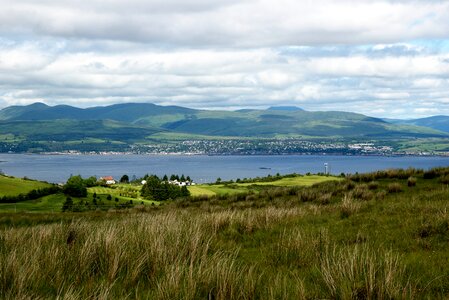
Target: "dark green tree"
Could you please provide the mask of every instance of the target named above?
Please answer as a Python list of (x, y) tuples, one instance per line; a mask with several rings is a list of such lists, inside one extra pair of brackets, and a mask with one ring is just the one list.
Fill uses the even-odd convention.
[(84, 179), (84, 183), (86, 187), (92, 187), (97, 185), (97, 178), (94, 176), (92, 176), (86, 179)]
[(63, 202), (62, 210), (63, 212), (68, 211), (72, 211), (73, 209), (73, 201), (71, 197), (67, 197), (64, 203)]
[(186, 197), (190, 196), (190, 193), (186, 186), (182, 186), (181, 189), (181, 195), (182, 197)]
[(112, 196), (109, 194), (108, 193), (107, 200), (111, 201), (109, 200), (112, 200)]
[(76, 175), (78, 176), (71, 176), (67, 181), (63, 188), (63, 190), (64, 194), (69, 195), (75, 197), (86, 197), (87, 195), (87, 190), (86, 185), (84, 181), (80, 175)]
[(121, 183), (129, 183), (129, 176), (125, 174), (125, 175), (122, 176), (120, 180)]

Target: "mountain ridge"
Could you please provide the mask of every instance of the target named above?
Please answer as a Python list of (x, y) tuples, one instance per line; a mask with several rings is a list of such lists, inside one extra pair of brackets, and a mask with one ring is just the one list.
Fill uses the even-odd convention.
[[(168, 132), (216, 137), (281, 138), (295, 137), (308, 138), (330, 138), (361, 139), (396, 138), (449, 137), (449, 133), (427, 127), (399, 123), (393, 124), (382, 119), (351, 112), (331, 111), (306, 111), (297, 107), (274, 107), (264, 110), (257, 109), (232, 111), (202, 110), (178, 106), (162, 106), (151, 103), (127, 103), (85, 108), (79, 108), (67, 105), (48, 106), (42, 103), (35, 103), (27, 106), (11, 106), (0, 110), (0, 134), (13, 134), (24, 139), (31, 139), (29, 131), (33, 131), (27, 122), (39, 122), (42, 131), (41, 140), (51, 140), (52, 136), (50, 128), (54, 129), (59, 122), (68, 132), (65, 137), (70, 140), (72, 131), (72, 137), (77, 139), (90, 138), (98, 138), (113, 139), (120, 142), (134, 142), (148, 140), (153, 132)], [(76, 131), (67, 126), (67, 120), (73, 121), (71, 126), (84, 128), (84, 130)], [(123, 136), (118, 136), (111, 133), (111, 126), (119, 131)], [(95, 119), (104, 121), (109, 120), (113, 123), (94, 123)], [(126, 138), (126, 128), (130, 131), (131, 139)], [(97, 124), (98, 129), (93, 124)]]

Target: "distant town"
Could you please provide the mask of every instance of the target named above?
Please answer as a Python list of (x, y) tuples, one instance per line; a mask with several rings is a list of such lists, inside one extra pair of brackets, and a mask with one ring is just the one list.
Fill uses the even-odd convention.
[(358, 142), (354, 143), (346, 142), (312, 141), (296, 139), (270, 139), (256, 140), (250, 139), (246, 140), (240, 139), (223, 139), (221, 140), (189, 140), (167, 143), (159, 143), (127, 145), (119, 149), (88, 151), (90, 150), (70, 149), (59, 151), (45, 151), (39, 152), (45, 154), (98, 154), (102, 155), (121, 154), (147, 154), (170, 155), (291, 155), (295, 154), (314, 155), (324, 154), (345, 155), (378, 155), (382, 156), (403, 155), (433, 156), (437, 155), (442, 156), (449, 156), (449, 152), (445, 151), (409, 151), (398, 149), (393, 145), (388, 145), (381, 142)]

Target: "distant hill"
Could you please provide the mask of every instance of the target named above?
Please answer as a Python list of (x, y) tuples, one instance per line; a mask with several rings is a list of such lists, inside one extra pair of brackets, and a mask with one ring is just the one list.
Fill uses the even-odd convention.
[(48, 106), (42, 103), (36, 103), (26, 106), (14, 106), (8, 107), (0, 111), (0, 120), (52, 120), (61, 119), (84, 120), (98, 120), (107, 119), (125, 122), (133, 122), (142, 117), (165, 115), (182, 114), (187, 114), (195, 111), (190, 109), (176, 106), (160, 106), (148, 103), (135, 103), (119, 104), (101, 107), (95, 107), (83, 109), (66, 105)]
[(281, 111), (302, 111), (304, 110), (300, 108), (295, 106), (271, 106), (273, 107), (269, 107), (268, 110)]
[(399, 119), (386, 120), (394, 124), (406, 124), (426, 127), (442, 131), (449, 132), (449, 116), (440, 115), (438, 116), (434, 116), (425, 118), (406, 120), (397, 120)]
[(265, 138), (282, 137), (341, 138), (357, 139), (364, 138), (390, 138), (449, 137), (447, 133), (431, 128), (406, 124), (392, 124), (380, 119), (350, 112), (315, 112), (305, 111), (297, 107), (272, 107), (266, 110), (219, 111), (199, 110), (176, 106), (161, 106), (149, 103), (130, 103), (82, 109), (66, 105), (48, 106), (41, 102), (26, 106), (11, 106), (0, 111), (0, 134), (6, 134), (7, 138), (21, 139), (37, 141), (69, 141), (89, 138), (116, 141), (126, 143), (133, 143), (150, 139), (153, 134), (161, 132), (168, 132), (209, 136)]

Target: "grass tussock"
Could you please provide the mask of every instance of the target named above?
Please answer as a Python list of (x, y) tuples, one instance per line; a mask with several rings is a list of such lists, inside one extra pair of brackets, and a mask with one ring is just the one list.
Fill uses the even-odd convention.
[(355, 247), (342, 250), (332, 249), (328, 249), (323, 257), (320, 271), (327, 288), (333, 299), (397, 299), (406, 298), (412, 288), (409, 282), (405, 280), (405, 271), (399, 260), (399, 257), (390, 251), (384, 252), (385, 251), (374, 250), (370, 247), (365, 245), (356, 245)]

